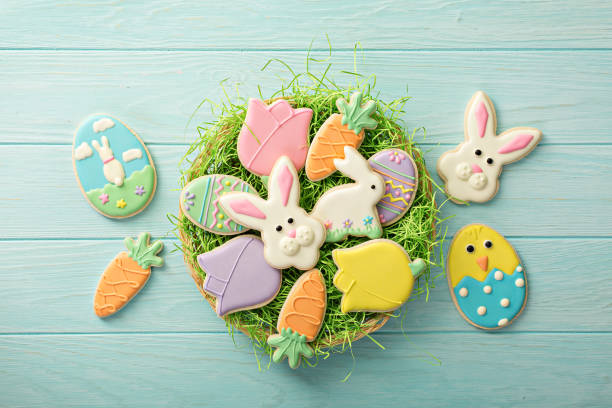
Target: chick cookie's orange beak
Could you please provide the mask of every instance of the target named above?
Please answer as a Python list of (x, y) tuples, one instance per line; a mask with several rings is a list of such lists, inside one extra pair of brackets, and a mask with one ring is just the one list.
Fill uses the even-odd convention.
[(486, 272), (488, 268), (488, 256), (483, 256), (476, 259), (476, 262), (482, 270)]

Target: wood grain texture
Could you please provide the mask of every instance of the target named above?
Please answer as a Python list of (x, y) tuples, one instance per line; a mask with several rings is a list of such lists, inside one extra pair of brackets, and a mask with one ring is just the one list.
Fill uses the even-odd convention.
[[(231, 2), (193, 2), (184, 0), (133, 2), (116, 3), (112, 0), (84, 0), (65, 2), (61, 0), (9, 0), (0, 14), (0, 37), (5, 48), (104, 48), (127, 49), (141, 48), (170, 49), (264, 49), (303, 50), (313, 38), (315, 47), (328, 47), (324, 34), (329, 33), (335, 47), (349, 49), (358, 41), (365, 47), (377, 49), (518, 48), (553, 48), (570, 47), (589, 48), (610, 47), (612, 7), (606, 0), (557, 1), (545, 0), (534, 2), (512, 1), (496, 2), (484, 0), (470, 1), (431, 0), (418, 2), (378, 0), (359, 0), (348, 2), (302, 2), (298, 0), (254, 2), (243, 0)], [(28, 25), (16, 25), (25, 15), (28, 19)]]
[[(39, 333), (206, 332), (222, 333), (227, 331), (225, 325), (203, 299), (186, 269), (180, 253), (172, 250), (177, 241), (166, 239), (164, 252), (165, 266), (153, 269), (150, 280), (141, 292), (121, 311), (107, 319), (98, 319), (93, 312), (93, 296), (98, 281), (105, 267), (123, 247), (122, 240), (105, 240), (5, 241), (0, 248), (0, 257), (3, 261), (0, 285), (3, 290), (3, 306), (0, 310), (0, 334)], [(601, 243), (596, 239), (510, 238), (526, 268), (529, 285), (528, 307), (519, 319), (503, 332), (564, 332), (587, 331), (610, 332), (612, 306), (608, 300), (612, 285), (606, 261), (609, 250), (608, 240)], [(381, 332), (455, 332), (478, 333), (464, 321), (452, 305), (445, 277), (441, 276), (431, 290), (428, 303), (423, 297), (410, 301), (403, 309), (401, 318), (391, 319)], [(588, 296), (574, 285), (577, 271), (588, 280), (584, 282), (589, 292)], [(441, 270), (435, 269), (431, 272), (438, 275)], [(31, 257), (24, 257), (24, 253), (33, 253)]]
[[(311, 406), (336, 407), (351, 402), (351, 406), (371, 406), (375, 402), (396, 406), (502, 406), (541, 407), (555, 401), (556, 407), (608, 407), (612, 389), (609, 384), (612, 364), (608, 336), (592, 334), (474, 334), (416, 334), (405, 338), (401, 336), (383, 336), (387, 348), (384, 352), (371, 342), (361, 341), (354, 346), (359, 359), (354, 364), (349, 353), (334, 355), (314, 369), (303, 367), (294, 372), (285, 363), (260, 373), (249, 346), (238, 340), (242, 349), (237, 349), (223, 334), (0, 336), (0, 350), (9, 349), (15, 354), (2, 363), (3, 388), (12, 392), (0, 394), (0, 404), (7, 406), (47, 407), (55, 402), (49, 396), (61, 396), (62, 407), (103, 406), (140, 406), (157, 407), (226, 406), (229, 397), (233, 406)], [(340, 381), (354, 368), (355, 372), (347, 384)], [(435, 365), (431, 355), (439, 359), (442, 365)]]
[[(612, 146), (567, 146), (546, 145), (538, 147), (525, 159), (507, 166), (502, 174), (500, 191), (494, 200), (481, 205), (475, 203), (469, 207), (448, 203), (442, 207), (442, 217), (455, 216), (452, 220), (442, 225), (451, 234), (465, 224), (478, 221), (490, 225), (509, 236), (611, 236), (612, 219), (607, 216), (612, 192), (608, 188), (612, 175), (612, 165), (609, 159)], [(167, 219), (166, 213), (178, 214), (179, 189), (178, 184), (178, 161), (185, 153), (186, 147), (157, 145), (149, 147), (158, 172), (158, 189), (152, 202), (142, 213), (125, 220), (112, 220), (95, 213), (80, 192), (71, 167), (71, 146), (0, 145), (0, 156), (5, 160), (0, 165), (10, 170), (0, 193), (0, 207), (5, 214), (22, 214), (22, 217), (7, 217), (4, 222), (2, 235), (6, 238), (63, 238), (67, 235), (73, 238), (123, 238), (127, 234), (146, 230), (159, 237), (169, 235), (172, 228)], [(429, 170), (437, 182), (441, 183), (435, 171), (436, 160), (449, 146), (426, 147), (425, 158)], [(21, 180), (24, 158), (44, 157), (44, 160), (28, 160), (27, 183)], [(440, 203), (445, 199), (439, 194)]]
[[(206, 98), (216, 103), (224, 98), (223, 80), (229, 96), (236, 97), (235, 87), (243, 98), (259, 96), (257, 85), (261, 85), (264, 97), (278, 90), (281, 80), (291, 78), (286, 69), (279, 64), (273, 64), (264, 72), (259, 70), (272, 58), (281, 58), (298, 71), (305, 70), (306, 52), (174, 52), (60, 51), (8, 51), (1, 54), (3, 79), (0, 83), (0, 93), (11, 96), (0, 99), (0, 143), (69, 143), (81, 120), (93, 112), (109, 113), (126, 122), (148, 143), (182, 144), (191, 142), (196, 134), (195, 125), (214, 119), (206, 105), (189, 121), (197, 106)], [(358, 58), (357, 70), (366, 75), (374, 74), (383, 101), (409, 95), (413, 98), (406, 106), (407, 112), (402, 119), (409, 131), (419, 127), (426, 127), (428, 144), (457, 143), (463, 139), (463, 123), (465, 106), (477, 89), (485, 90), (496, 105), (499, 130), (517, 126), (534, 126), (544, 131), (543, 143), (610, 143), (609, 129), (610, 105), (609, 90), (612, 86), (612, 54), (608, 52), (584, 51), (538, 52), (384, 52), (366, 52)], [(354, 71), (353, 52), (336, 52), (332, 58), (332, 76), (341, 86), (354, 82), (354, 75), (341, 74), (341, 70)], [(310, 62), (311, 70), (319, 74), (328, 64)], [(314, 53), (315, 57), (325, 57), (326, 53)]]

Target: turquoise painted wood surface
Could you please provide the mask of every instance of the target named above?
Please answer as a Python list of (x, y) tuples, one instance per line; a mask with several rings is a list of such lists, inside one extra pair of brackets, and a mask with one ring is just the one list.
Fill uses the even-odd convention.
[[(378, 406), (608, 406), (612, 396), (612, 279), (609, 265), (612, 260), (612, 192), (612, 5), (607, 1), (449, 1), (399, 2), (385, 1), (224, 3), (176, 1), (8, 1), (0, 9), (0, 291), (0, 407), (170, 406), (236, 406)], [(196, 289), (181, 260), (166, 214), (178, 212), (178, 163), (195, 134), (195, 124), (213, 118), (205, 108), (189, 118), (204, 97), (215, 101), (223, 97), (222, 80), (231, 92), (238, 87), (243, 98), (275, 90), (288, 73), (279, 63), (260, 71), (269, 58), (280, 58), (302, 71), (311, 39), (315, 58), (327, 57), (327, 33), (332, 42), (334, 78), (341, 84), (352, 80), (340, 70), (354, 71), (354, 44), (361, 43), (356, 66), (361, 73), (374, 73), (383, 100), (411, 94), (404, 120), (407, 131), (424, 126), (418, 137), (431, 173), (440, 154), (462, 139), (464, 105), (477, 88), (487, 91), (497, 107), (499, 130), (526, 124), (543, 129), (545, 139), (528, 158), (505, 168), (498, 197), (486, 204), (461, 207), (449, 203), (442, 208), (450, 236), (467, 222), (486, 222), (506, 234), (527, 267), (530, 289), (527, 311), (508, 330), (486, 334), (465, 324), (453, 307), (444, 278), (431, 291), (429, 301), (417, 298), (402, 308), (403, 318), (393, 320), (372, 337), (385, 346), (384, 351), (367, 339), (356, 342), (353, 353), (335, 354), (315, 368), (292, 371), (285, 365), (259, 369), (246, 338), (236, 335), (236, 346)], [(70, 157), (72, 133), (84, 116), (99, 111), (112, 113), (132, 126), (148, 144), (160, 175), (157, 195), (145, 212), (128, 220), (109, 220), (91, 210), (74, 181)], [(101, 271), (122, 246), (122, 238), (147, 229), (166, 242), (166, 266), (155, 270), (149, 283), (126, 309), (110, 319), (98, 320), (91, 311), (93, 293)]]

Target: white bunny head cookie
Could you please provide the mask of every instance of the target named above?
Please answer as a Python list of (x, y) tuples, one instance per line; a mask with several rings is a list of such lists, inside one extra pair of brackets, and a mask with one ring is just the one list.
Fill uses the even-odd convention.
[(499, 187), (499, 178), (503, 165), (511, 163), (524, 157), (537, 145), (541, 138), (541, 131), (537, 129), (528, 127), (518, 127), (510, 129), (497, 136), (496, 131), (496, 114), (492, 103), (484, 92), (478, 91), (473, 96), (466, 108), (464, 125), (465, 141), (455, 149), (444, 153), (437, 162), (437, 171), (446, 184), (446, 191), (457, 204), (463, 201), (486, 202), (495, 196)]
[(268, 180), (268, 201), (252, 194), (240, 192), (233, 192), (227, 193), (220, 197), (219, 203), (231, 218), (242, 225), (261, 231), (261, 237), (264, 243), (264, 257), (271, 266), (281, 269), (293, 266), (302, 270), (309, 270), (315, 266), (319, 258), (319, 249), (325, 241), (325, 230), (322, 224), (314, 218), (308, 215), (299, 205), (300, 186), (296, 170), (291, 160), (284, 155), (275, 163)]
[(366, 236), (372, 239), (380, 238), (382, 234), (382, 228), (375, 207), (385, 193), (385, 183), (381, 176), (375, 173), (366, 160), (352, 146), (344, 146), (345, 159), (334, 159), (334, 165), (343, 174), (353, 179), (355, 183), (340, 185), (325, 192), (318, 200), (311, 214), (325, 225), (327, 232), (326, 241), (331, 242), (340, 241), (349, 235), (358, 236)]

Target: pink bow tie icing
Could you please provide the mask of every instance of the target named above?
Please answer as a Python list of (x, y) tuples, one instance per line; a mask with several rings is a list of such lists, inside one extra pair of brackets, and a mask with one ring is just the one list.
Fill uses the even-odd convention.
[(304, 167), (305, 162), (308, 151), (308, 134), (310, 122), (313, 113), (311, 109), (305, 108), (293, 109), (287, 101), (282, 99), (268, 105), (257, 99), (250, 99), (244, 124), (240, 132), (237, 144), (239, 158), (244, 167), (253, 173), (262, 176), (268, 176), (277, 160), (282, 156), (288, 156), (298, 171)]

